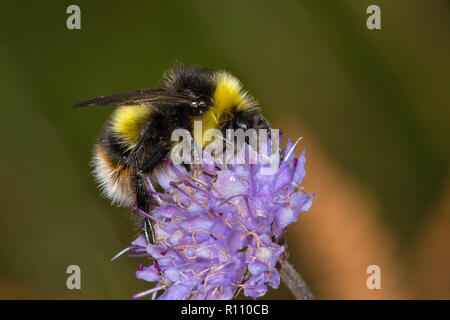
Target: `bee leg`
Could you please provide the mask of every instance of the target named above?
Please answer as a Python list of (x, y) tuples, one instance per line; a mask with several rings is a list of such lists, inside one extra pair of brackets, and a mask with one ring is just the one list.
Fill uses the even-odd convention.
[[(149, 214), (150, 204), (150, 198), (143, 181), (138, 175), (136, 185), (136, 198), (137, 206), (145, 212)], [(146, 239), (148, 244), (156, 244), (156, 239), (152, 223), (148, 217), (144, 217), (143, 230), (144, 235)]]
[(147, 243), (151, 244), (155, 244), (156, 243), (156, 239), (153, 227), (151, 222), (149, 218), (145, 217), (144, 220), (144, 227), (143, 229), (145, 238), (146, 238)]
[(156, 152), (151, 155), (148, 160), (145, 164), (140, 171), (142, 173), (147, 173), (152, 171), (155, 167), (157, 165), (162, 162), (163, 158), (168, 155), (169, 149), (169, 148), (164, 147), (160, 147)]
[[(142, 180), (141, 175), (138, 175), (136, 185), (136, 198), (137, 206), (148, 214), (150, 214), (151, 203), (152, 199), (149, 195), (143, 181)], [(156, 237), (152, 223), (152, 222), (149, 218), (145, 216), (143, 220), (143, 224), (142, 229), (146, 240), (148, 244), (156, 244)], [(156, 259), (152, 257), (151, 259), (158, 270), (158, 274), (162, 275), (162, 272), (160, 268)]]
[[(165, 145), (160, 145), (156, 152), (154, 152), (149, 156), (148, 156), (147, 160), (139, 172), (137, 176), (136, 194), (136, 198), (137, 206), (143, 210), (148, 213), (150, 209), (152, 200), (155, 200), (150, 196), (143, 180), (143, 175), (148, 173), (152, 171), (163, 159), (168, 153), (170, 151), (169, 146)], [(148, 244), (156, 244), (156, 238), (153, 227), (152, 222), (148, 217), (144, 217), (143, 232)]]

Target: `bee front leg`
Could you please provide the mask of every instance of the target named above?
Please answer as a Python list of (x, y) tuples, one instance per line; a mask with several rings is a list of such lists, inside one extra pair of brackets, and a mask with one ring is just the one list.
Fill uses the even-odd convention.
[(150, 156), (147, 162), (146, 162), (140, 171), (140, 172), (144, 174), (152, 171), (158, 164), (162, 162), (164, 158), (170, 152), (169, 148), (165, 147), (160, 147), (156, 152), (152, 153), (151, 158)]

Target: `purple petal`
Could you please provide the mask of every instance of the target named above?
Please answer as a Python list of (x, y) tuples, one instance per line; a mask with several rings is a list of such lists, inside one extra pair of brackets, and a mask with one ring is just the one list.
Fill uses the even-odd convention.
[(192, 287), (181, 285), (183, 284), (174, 284), (165, 292), (157, 299), (160, 300), (186, 300), (191, 292), (192, 291)]
[[(285, 158), (291, 150), (293, 146), (292, 140), (288, 139), (284, 149), (282, 159), (286, 161), (290, 161), (287, 159), (285, 159)], [(294, 152), (293, 154), (292, 152), (291, 155), (290, 154), (289, 159), (293, 159), (295, 156)]]
[(180, 226), (185, 230), (188, 232), (193, 232), (199, 229), (209, 230), (208, 229), (215, 223), (210, 219), (205, 217), (199, 216), (195, 216), (195, 217), (187, 219), (181, 222), (180, 221)]
[(296, 187), (301, 183), (305, 176), (305, 171), (304, 167), (306, 159), (305, 160), (305, 156), (306, 150), (304, 150), (299, 158), (293, 177), (292, 182), (295, 186)]
[(152, 282), (158, 281), (161, 277), (156, 270), (157, 269), (151, 266), (149, 267), (145, 267), (143, 268), (145, 269), (136, 271), (136, 276), (139, 280), (140, 279), (147, 281)]

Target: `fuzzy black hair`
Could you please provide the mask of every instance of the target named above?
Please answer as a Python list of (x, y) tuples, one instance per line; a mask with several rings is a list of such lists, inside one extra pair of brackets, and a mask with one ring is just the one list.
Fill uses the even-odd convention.
[(211, 97), (215, 89), (214, 76), (214, 70), (198, 66), (186, 66), (182, 64), (178, 64), (167, 71), (164, 75), (164, 87), (167, 89), (182, 93), (191, 93), (200, 96), (206, 96)]

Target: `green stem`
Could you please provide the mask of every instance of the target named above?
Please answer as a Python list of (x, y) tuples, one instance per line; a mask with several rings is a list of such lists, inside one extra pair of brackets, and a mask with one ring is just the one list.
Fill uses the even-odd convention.
[(296, 271), (292, 265), (286, 260), (281, 262), (281, 268), (279, 272), (280, 277), (293, 294), (297, 300), (314, 300), (314, 296), (305, 282), (302, 278)]

